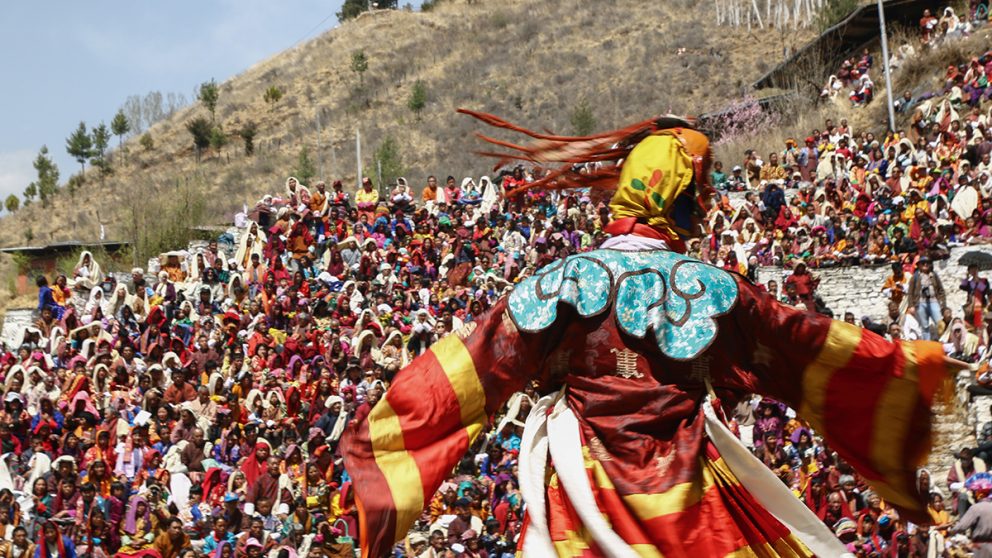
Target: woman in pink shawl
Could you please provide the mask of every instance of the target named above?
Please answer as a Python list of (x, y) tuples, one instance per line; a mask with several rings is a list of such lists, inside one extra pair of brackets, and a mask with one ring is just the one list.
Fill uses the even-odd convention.
[(992, 239), (992, 210), (987, 210), (982, 214), (980, 224), (977, 225), (977, 236), (984, 240)]
[(298, 355), (292, 355), (286, 368), (286, 374), (290, 381), (294, 381), (305, 382), (305, 378), (302, 375), (304, 367), (304, 362), (302, 357)]
[(93, 403), (87, 391), (78, 391), (73, 397), (69, 406), (68, 413), (69, 416), (82, 419), (88, 427), (94, 427), (100, 419), (100, 414)]
[(152, 557), (159, 557), (162, 555), (153, 546), (156, 531), (150, 511), (150, 507), (145, 498), (139, 495), (133, 495), (129, 501), (125, 521), (120, 531), (122, 545), (116, 556), (129, 558)]

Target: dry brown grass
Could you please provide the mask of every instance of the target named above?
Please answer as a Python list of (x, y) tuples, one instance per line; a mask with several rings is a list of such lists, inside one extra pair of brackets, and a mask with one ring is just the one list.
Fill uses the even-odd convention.
[[(689, 0), (654, 2), (611, 0), (593, 4), (576, 0), (508, 0), (490, 5), (451, 0), (426, 13), (395, 11), (366, 14), (312, 40), (259, 63), (222, 84), (217, 119), (233, 137), (221, 154), (207, 154), (199, 165), (194, 162), (190, 137), (183, 125), (190, 117), (207, 114), (201, 106), (189, 106), (150, 129), (156, 149), (146, 153), (135, 138), (126, 143), (130, 161), (102, 186), (93, 177), (75, 196), (59, 195), (50, 209), (30, 207), (0, 221), (0, 244), (11, 245), (25, 242), (25, 232), (30, 228), (36, 243), (69, 238), (94, 239), (103, 221), (109, 238), (127, 238), (126, 203), (138, 194), (149, 198), (178, 184), (202, 181), (213, 199), (212, 220), (225, 221), (246, 202), (250, 205), (264, 193), (279, 192), (305, 141), (317, 160), (315, 115), (322, 115), (323, 179), (353, 179), (355, 172), (354, 130), (361, 129), (364, 154), (369, 155), (387, 134), (398, 140), (411, 183), (420, 186), (428, 174), (479, 175), (490, 165), (471, 152), (480, 146), (471, 136), (481, 125), (453, 111), (462, 106), (496, 113), (527, 126), (569, 132), (569, 113), (581, 98), (589, 100), (600, 128), (607, 129), (668, 110), (697, 114), (720, 107), (741, 93), (756, 76), (782, 58), (784, 48), (799, 46), (811, 37), (811, 31), (767, 31), (750, 35), (744, 30), (714, 27), (712, 11)], [(235, 131), (248, 119), (258, 123), (255, 158), (245, 158)], [(423, 79), (429, 100), (419, 123), (406, 106), (411, 86)], [(351, 52), (364, 49), (369, 61), (363, 88), (350, 68)], [(262, 100), (265, 88), (279, 85), (286, 95), (271, 108)]]

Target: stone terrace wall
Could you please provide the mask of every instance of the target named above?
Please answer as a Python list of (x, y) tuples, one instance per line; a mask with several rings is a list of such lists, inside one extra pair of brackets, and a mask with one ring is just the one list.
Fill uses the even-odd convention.
[[(877, 267), (848, 267), (811, 270), (821, 278), (820, 286), (817, 292), (839, 320), (846, 311), (852, 311), (858, 319), (865, 315), (879, 321), (887, 317), (887, 299), (880, 292), (886, 278), (891, 272), (888, 266)], [(992, 254), (992, 246), (959, 246), (951, 249), (951, 258), (935, 263), (935, 268), (942, 281), (947, 292), (947, 303), (957, 317), (963, 314), (962, 307), (965, 301), (965, 293), (959, 290), (958, 285), (966, 273), (966, 269), (956, 263), (963, 254), (972, 251), (979, 251)], [(767, 267), (759, 270), (758, 276), (761, 283), (774, 279), (781, 284), (790, 272), (780, 267)]]

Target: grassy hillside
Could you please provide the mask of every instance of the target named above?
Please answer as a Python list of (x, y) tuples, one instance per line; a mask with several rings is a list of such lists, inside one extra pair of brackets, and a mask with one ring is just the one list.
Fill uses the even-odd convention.
[[(146, 151), (135, 137), (126, 142), (127, 163), (116, 153), (114, 174), (104, 180), (88, 170), (86, 183), (72, 194), (63, 190), (48, 209), (36, 204), (0, 221), (0, 244), (97, 238), (101, 222), (108, 238), (131, 239), (147, 218), (149, 205), (159, 205), (187, 187), (210, 197), (208, 221), (224, 222), (245, 203), (251, 205), (261, 194), (279, 191), (286, 176), (294, 170), (302, 145), (306, 145), (315, 164), (318, 160), (316, 118), (322, 125), (319, 156), (325, 180), (355, 177), (355, 129), (362, 131), (363, 165), (374, 169), (371, 154), (387, 135), (397, 140), (408, 179), (419, 188), (428, 174), (482, 175), (488, 165), (470, 152), (479, 146), (471, 136), (479, 125), (453, 111), (461, 106), (489, 111), (529, 126), (571, 132), (570, 115), (582, 100), (590, 106), (600, 129), (665, 111), (697, 113), (721, 106), (783, 55), (783, 49), (796, 48), (813, 33), (769, 30), (759, 34), (714, 26), (711, 10), (691, 1), (604, 0), (595, 4), (578, 0), (505, 0), (494, 4), (451, 0), (428, 12), (384, 11), (362, 16), (301, 45), (270, 58), (221, 84), (216, 119), (229, 136), (229, 144), (218, 151), (208, 150), (197, 164), (185, 122), (210, 113), (198, 103), (151, 127), (155, 148)], [(237, 131), (249, 120), (258, 124), (255, 156), (246, 157)], [(427, 105), (417, 119), (407, 103), (412, 87), (420, 80), (427, 90)], [(361, 78), (351, 70), (352, 53), (363, 49), (368, 59), (368, 69)], [(264, 102), (264, 91), (274, 85), (285, 93), (277, 103)]]

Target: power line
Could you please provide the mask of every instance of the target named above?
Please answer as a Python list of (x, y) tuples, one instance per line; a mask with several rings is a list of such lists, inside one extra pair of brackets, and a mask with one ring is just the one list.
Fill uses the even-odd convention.
[(292, 48), (296, 46), (324, 24), (328, 20), (337, 14), (333, 12), (330, 14), (309, 30), (292, 44), (289, 48)]

